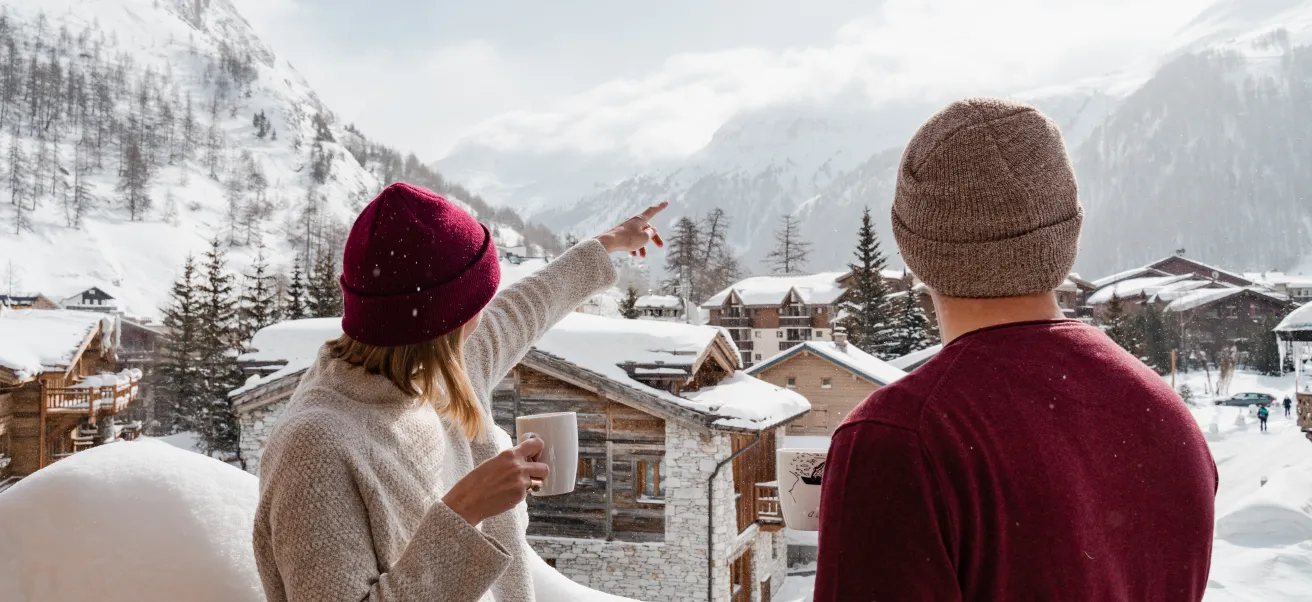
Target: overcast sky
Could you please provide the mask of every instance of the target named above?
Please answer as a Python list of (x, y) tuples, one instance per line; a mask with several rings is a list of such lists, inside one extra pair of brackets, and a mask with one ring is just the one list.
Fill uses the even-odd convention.
[(626, 152), (638, 157), (676, 157), (699, 149), (720, 125), (737, 111), (783, 104), (872, 103), (896, 97), (938, 97), (1029, 88), (1103, 74), (1169, 49), (1171, 35), (1207, 5), (1209, 0), (792, 0), (666, 0), (662, 2), (628, 2), (613, 0), (476, 0), (232, 0), (276, 51), (295, 65), (343, 120), (356, 123), (369, 135), (436, 161), (463, 139), (511, 150)]

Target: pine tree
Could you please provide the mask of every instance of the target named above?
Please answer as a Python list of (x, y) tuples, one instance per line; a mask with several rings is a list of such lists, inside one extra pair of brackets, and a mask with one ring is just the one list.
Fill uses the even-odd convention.
[(239, 436), (239, 429), (227, 397), (228, 392), (240, 385), (242, 379), (236, 360), (239, 347), (237, 328), (237, 300), (233, 282), (234, 278), (227, 270), (226, 255), (218, 238), (214, 238), (204, 257), (204, 278), (198, 289), (200, 325), (198, 340), (198, 365), (202, 378), (201, 392), (203, 396), (198, 418), (198, 430), (206, 453), (235, 453)]
[(305, 319), (308, 315), (306, 283), (299, 261), (298, 259), (294, 264), (287, 291), (287, 298), (285, 302), (285, 318), (289, 320)]
[(934, 337), (928, 327), (928, 320), (915, 292), (909, 291), (899, 295), (890, 306), (897, 310), (893, 320), (894, 326), (891, 331), (891, 343), (887, 351), (889, 357), (896, 358), (925, 349), (934, 344)]
[(169, 304), (164, 308), (163, 323), (167, 332), (152, 379), (159, 387), (161, 405), (157, 405), (155, 416), (161, 431), (166, 434), (200, 430), (203, 401), (203, 378), (199, 364), (199, 351), (201, 323), (201, 312), (195, 261), (193, 257), (188, 256), (184, 265), (183, 276), (171, 287)]
[(308, 291), (310, 316), (319, 318), (334, 317), (342, 316), (343, 311), (342, 307), (343, 303), (341, 290), (338, 282), (335, 261), (331, 254), (325, 250), (321, 250), (316, 257), (313, 270), (310, 275)]
[(626, 293), (626, 297), (619, 303), (619, 310), (622, 316), (627, 319), (637, 319), (640, 314), (636, 306), (639, 297), (637, 289), (633, 287), (629, 287)]
[(781, 219), (781, 228), (774, 233), (775, 247), (767, 255), (765, 261), (770, 267), (772, 274), (790, 274), (799, 273), (804, 270), (809, 259), (812, 244), (802, 239), (800, 232), (800, 224), (790, 215), (784, 215)]
[(1270, 376), (1280, 376), (1283, 372), (1279, 350), (1280, 342), (1275, 334), (1274, 329), (1278, 324), (1280, 320), (1265, 316), (1254, 322), (1248, 337), (1249, 341), (1249, 364), (1252, 369), (1262, 374)]
[(1150, 302), (1145, 304), (1144, 308), (1135, 321), (1137, 325), (1136, 339), (1141, 357), (1145, 364), (1162, 374), (1168, 373), (1171, 366), (1171, 350), (1174, 346), (1172, 342), (1171, 331), (1166, 326), (1161, 311), (1155, 303)]
[(841, 321), (847, 332), (851, 343), (864, 351), (882, 359), (892, 359), (901, 355), (896, 353), (897, 342), (892, 340), (891, 328), (894, 322), (888, 301), (889, 289), (882, 275), (886, 262), (867, 206), (864, 211), (854, 254), (856, 261), (848, 266), (852, 273), (852, 284), (843, 295), (839, 306), (845, 315)]
[(238, 307), (238, 329), (239, 339), (244, 345), (249, 343), (257, 331), (279, 321), (281, 313), (278, 301), (277, 281), (269, 271), (268, 263), (261, 244), (250, 273), (245, 274), (243, 290)]
[(669, 277), (664, 288), (683, 298), (692, 299), (697, 298), (698, 270), (701, 253), (704, 243), (701, 230), (697, 222), (686, 216), (676, 222), (671, 236), (666, 236), (665, 271)]
[(578, 244), (579, 241), (578, 238), (571, 233), (566, 233), (564, 237), (564, 245), (566, 249), (571, 248)]
[(123, 200), (128, 209), (131, 221), (137, 221), (151, 207), (151, 201), (148, 190), (150, 183), (149, 167), (142, 153), (141, 147), (134, 140), (127, 143), (123, 173), (118, 186), (118, 191), (123, 194)]
[(1105, 334), (1125, 350), (1135, 356), (1139, 356), (1140, 347), (1133, 318), (1126, 313), (1123, 300), (1114, 293), (1107, 305), (1102, 321)]

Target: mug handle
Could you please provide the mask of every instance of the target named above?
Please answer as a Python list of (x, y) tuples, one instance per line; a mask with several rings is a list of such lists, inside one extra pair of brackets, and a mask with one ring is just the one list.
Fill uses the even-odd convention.
[[(535, 432), (525, 432), (520, 435), (519, 440), (519, 444), (522, 444), (526, 441), (532, 439), (541, 439)], [(538, 455), (527, 459), (532, 462), (536, 462), (538, 459)]]

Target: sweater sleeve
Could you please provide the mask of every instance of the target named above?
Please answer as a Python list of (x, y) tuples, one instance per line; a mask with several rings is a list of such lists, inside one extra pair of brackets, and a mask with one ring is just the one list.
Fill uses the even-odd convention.
[(917, 433), (903, 428), (873, 423), (858, 423), (841, 428), (834, 436), (826, 464), (822, 492), (819, 552), (814, 602), (834, 602), (858, 600), (959, 601), (962, 597), (954, 568), (944, 545), (943, 527), (936, 511), (937, 492), (926, 466)]
[(523, 357), (543, 334), (594, 294), (616, 282), (616, 272), (603, 245), (594, 238), (578, 244), (540, 270), (504, 290), (496, 296), (483, 312), (481, 323), (465, 345), (467, 371), (477, 393), (487, 403), (488, 393)]
[(488, 591), (510, 563), (510, 555), (498, 542), (480, 532), (440, 501), (433, 504), (415, 530), (397, 562), (389, 567), (379, 567), (367, 512), (354, 472), (348, 448), (359, 449), (343, 439), (342, 427), (332, 428), (331, 421), (303, 420), (291, 425), (285, 443), (272, 459), (266, 454), (267, 473), (261, 475), (263, 487), (254, 536), (257, 562), (269, 601), (295, 602), (346, 601), (393, 602), (476, 602)]

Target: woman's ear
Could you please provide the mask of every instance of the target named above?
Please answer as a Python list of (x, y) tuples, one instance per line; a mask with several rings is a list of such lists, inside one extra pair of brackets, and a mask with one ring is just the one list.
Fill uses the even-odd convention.
[(461, 327), (461, 339), (462, 343), (468, 339), (478, 327), (481, 322), (481, 312), (467, 322)]

